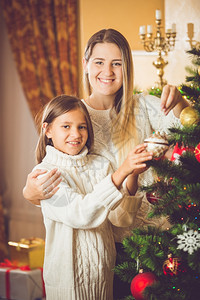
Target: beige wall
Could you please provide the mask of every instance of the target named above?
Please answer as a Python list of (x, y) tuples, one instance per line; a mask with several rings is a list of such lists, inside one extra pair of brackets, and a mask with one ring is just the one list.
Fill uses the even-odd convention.
[(94, 33), (99, 30), (105, 28), (113, 28), (120, 31), (128, 40), (132, 49), (135, 50), (141, 50), (142, 47), (139, 36), (139, 26), (144, 25), (150, 24), (154, 25), (155, 21), (155, 10), (158, 9), (162, 10), (163, 16), (164, 18), (164, 0), (139, 0), (141, 1), (135, 0), (79, 0), (80, 6), (80, 19), (81, 41), (81, 45), (82, 53), (89, 37)]
[(177, 35), (175, 49), (168, 54), (164, 59), (168, 61), (168, 65), (164, 69), (164, 79), (170, 84), (178, 85), (184, 82), (186, 74), (185, 66), (191, 64), (189, 57), (185, 51), (190, 49), (190, 45), (187, 41), (187, 23), (194, 23), (194, 39), (200, 40), (200, 0), (165, 0), (160, 1), (134, 0), (104, 0), (100, 1), (88, 0), (80, 0), (80, 43), (81, 47), (80, 52), (80, 96), (84, 96), (82, 84), (82, 66), (81, 62), (84, 52), (84, 48), (89, 37), (94, 33), (102, 28), (106, 28), (111, 27), (115, 28), (125, 35), (130, 44), (133, 51), (134, 70), (135, 76), (134, 83), (137, 88), (142, 89), (152, 88), (158, 80), (156, 69), (152, 64), (157, 58), (157, 52), (149, 53), (144, 51), (138, 35), (139, 30), (139, 26), (143, 25), (152, 24), (155, 34), (155, 9), (161, 9), (163, 18), (163, 26), (171, 29), (172, 23), (176, 23)]
[(144, 50), (140, 40), (139, 35), (139, 26), (146, 25), (150, 24), (155, 25), (155, 10), (159, 8), (162, 12), (163, 19), (165, 14), (164, 9), (164, 0), (139, 0), (141, 1), (135, 0), (79, 0), (80, 28), (80, 60), (79, 58), (80, 66), (80, 96), (84, 95), (82, 84), (82, 63), (81, 63), (84, 51), (87, 41), (90, 37), (95, 32), (104, 28), (113, 28), (120, 31), (127, 39), (130, 44), (132, 50)]
[(166, 67), (166, 77), (169, 83), (174, 83), (172, 84), (178, 85), (185, 81), (185, 78), (188, 74), (185, 69), (186, 66), (192, 66), (191, 57), (185, 52), (191, 49), (187, 32), (188, 31), (187, 24), (191, 22), (194, 26), (194, 35), (193, 39), (200, 42), (200, 0), (166, 0), (165, 3), (166, 27), (170, 24), (174, 22), (176, 23), (177, 31), (176, 46), (174, 51), (169, 53), (168, 60), (170, 65)]

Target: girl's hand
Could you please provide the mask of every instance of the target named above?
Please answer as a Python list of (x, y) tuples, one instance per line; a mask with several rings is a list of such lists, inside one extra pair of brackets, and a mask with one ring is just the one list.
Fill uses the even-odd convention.
[(170, 110), (174, 109), (174, 113), (176, 117), (180, 117), (179, 116), (183, 108), (189, 106), (188, 102), (184, 99), (178, 89), (174, 86), (170, 85), (167, 85), (163, 87), (163, 88), (161, 96), (161, 108), (165, 115), (167, 115), (170, 111)]
[(131, 152), (130, 151), (127, 157), (120, 167), (113, 173), (112, 178), (113, 182), (118, 189), (119, 189), (121, 185), (127, 176), (131, 174), (131, 177), (136, 177), (141, 173), (145, 171), (148, 167), (146, 166), (145, 162), (152, 159), (153, 155), (153, 153), (147, 152), (146, 149), (147, 146), (144, 144), (136, 146)]
[(145, 151), (147, 146), (144, 144), (142, 144), (137, 146), (130, 152), (129, 153), (127, 157), (123, 163), (121, 167), (123, 171), (124, 172), (128, 175), (132, 174), (132, 175), (136, 176), (145, 171), (148, 167), (147, 167), (145, 162), (151, 160), (153, 156), (153, 153)]
[[(56, 193), (59, 188), (58, 186), (62, 179), (61, 180), (60, 172), (58, 172), (56, 168), (47, 173), (47, 171), (38, 169), (29, 174), (27, 178), (26, 184), (23, 190), (23, 194), (24, 198), (31, 202), (31, 203), (35, 205), (39, 205), (40, 204), (40, 200), (43, 200), (49, 198)], [(46, 172), (47, 174), (43, 176), (38, 178), (39, 175), (41, 175), (45, 174)]]

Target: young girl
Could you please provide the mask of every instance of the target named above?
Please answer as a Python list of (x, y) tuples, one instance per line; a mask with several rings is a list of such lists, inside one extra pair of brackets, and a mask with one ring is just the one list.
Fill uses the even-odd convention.
[[(55, 98), (48, 103), (44, 110), (40, 128), (40, 136), (36, 150), (38, 164), (35, 169), (45, 169), (49, 171), (56, 167), (62, 175), (62, 181), (56, 194), (47, 200), (42, 200), (41, 205), (46, 231), (46, 238), (44, 268), (44, 277), (46, 292), (48, 300), (77, 300), (81, 299), (112, 300), (113, 280), (113, 268), (115, 264), (115, 247), (111, 223), (113, 218), (115, 226), (127, 226), (129, 222), (126, 217), (126, 210), (133, 218), (141, 204), (141, 196), (136, 194), (137, 186), (137, 175), (147, 169), (145, 161), (152, 159), (151, 153), (146, 152), (144, 144), (136, 147), (129, 154), (127, 158), (114, 173), (109, 161), (102, 156), (97, 156), (90, 153), (93, 143), (93, 133), (91, 121), (86, 108), (82, 101), (74, 97), (63, 95)], [(126, 178), (126, 192), (123, 193), (121, 186)], [(118, 218), (112, 216), (112, 211), (119, 210)]]

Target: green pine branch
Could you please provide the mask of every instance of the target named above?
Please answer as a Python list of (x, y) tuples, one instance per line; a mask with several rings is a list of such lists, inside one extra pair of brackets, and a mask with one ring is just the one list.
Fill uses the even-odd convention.
[(174, 127), (169, 128), (168, 141), (170, 145), (176, 145), (178, 142), (179, 147), (184, 146), (192, 147), (196, 147), (199, 144), (200, 140), (200, 126), (198, 125), (191, 125), (193, 126)]

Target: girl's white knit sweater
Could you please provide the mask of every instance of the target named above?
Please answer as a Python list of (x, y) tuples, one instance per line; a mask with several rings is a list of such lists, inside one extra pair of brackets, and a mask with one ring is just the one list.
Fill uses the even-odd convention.
[(46, 231), (46, 238), (44, 268), (44, 276), (47, 298), (49, 300), (86, 300), (90, 299), (99, 300), (112, 300), (113, 280), (113, 268), (115, 264), (115, 248), (112, 225), (108, 218), (109, 213), (114, 209), (119, 210), (118, 214), (119, 219), (113, 218), (116, 226), (127, 226), (127, 215), (131, 223), (141, 203), (141, 196), (139, 195), (134, 197), (124, 194), (116, 188), (112, 181), (111, 176), (113, 170), (109, 161), (103, 157), (94, 155), (87, 154), (87, 147), (80, 154), (75, 156), (70, 156), (59, 151), (51, 146), (47, 146), (46, 151), (46, 155), (41, 164), (37, 165), (35, 169), (39, 168), (50, 170), (57, 167), (61, 172), (63, 180), (57, 193), (50, 199), (41, 201), (42, 210)]

